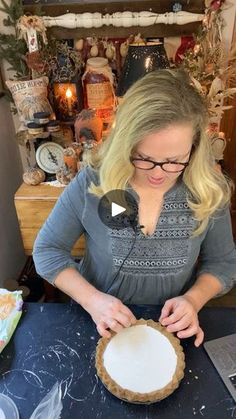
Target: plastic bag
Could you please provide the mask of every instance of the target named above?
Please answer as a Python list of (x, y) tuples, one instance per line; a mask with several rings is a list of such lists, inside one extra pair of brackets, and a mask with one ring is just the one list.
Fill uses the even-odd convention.
[(22, 313), (22, 309), (23, 301), (21, 295), (23, 291), (17, 291), (11, 292), (5, 289), (0, 289), (0, 354), (9, 341), (18, 323)]
[(30, 419), (41, 419), (43, 418), (58, 419), (61, 417), (61, 413), (63, 406), (63, 405), (61, 400), (62, 396), (61, 386), (57, 381), (54, 386), (52, 388), (42, 400), (34, 411), (30, 417)]

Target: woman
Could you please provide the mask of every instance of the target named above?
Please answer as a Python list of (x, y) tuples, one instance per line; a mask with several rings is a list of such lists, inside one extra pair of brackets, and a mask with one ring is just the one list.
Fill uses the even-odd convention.
[[(195, 345), (199, 346), (203, 340), (203, 332), (198, 323), (198, 312), (208, 300), (217, 295), (225, 293), (233, 286), (236, 270), (236, 256), (228, 207), (230, 200), (230, 183), (216, 167), (206, 135), (207, 112), (202, 98), (191, 84), (186, 74), (180, 71), (162, 70), (147, 75), (130, 88), (117, 112), (115, 123), (109, 137), (93, 160), (92, 165), (82, 170), (64, 191), (36, 239), (33, 255), (38, 273), (70, 296), (89, 312), (102, 336), (110, 337), (109, 329), (116, 332), (135, 323), (136, 319), (126, 304), (164, 304), (159, 321), (171, 332), (176, 332), (179, 339), (196, 335)], [(98, 209), (100, 198), (107, 192), (118, 189), (129, 191), (137, 199), (138, 205), (137, 229), (131, 226), (121, 229), (107, 227), (99, 218)], [(81, 263), (77, 264), (70, 255), (71, 248), (82, 233), (86, 239), (86, 253)]]

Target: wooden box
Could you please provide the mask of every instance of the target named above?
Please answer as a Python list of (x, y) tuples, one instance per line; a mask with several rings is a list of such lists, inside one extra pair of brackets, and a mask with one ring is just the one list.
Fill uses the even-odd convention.
[[(33, 245), (38, 232), (50, 213), (60, 195), (65, 188), (54, 187), (49, 185), (44, 185), (30, 186), (23, 183), (17, 191), (15, 195), (15, 204), (25, 251), (26, 255), (32, 255)], [(84, 253), (85, 244), (84, 237), (81, 237), (76, 243), (72, 251), (72, 256), (82, 256)]]

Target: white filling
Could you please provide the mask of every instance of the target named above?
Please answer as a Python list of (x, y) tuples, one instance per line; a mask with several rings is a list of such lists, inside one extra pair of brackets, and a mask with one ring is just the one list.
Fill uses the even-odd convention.
[(177, 357), (174, 349), (170, 342), (165, 336), (155, 329), (146, 325), (138, 325), (129, 328), (125, 328), (111, 339), (106, 348), (103, 356), (104, 366), (112, 379), (123, 388), (135, 392), (146, 393), (161, 389), (167, 385), (171, 381), (176, 369), (177, 361)]

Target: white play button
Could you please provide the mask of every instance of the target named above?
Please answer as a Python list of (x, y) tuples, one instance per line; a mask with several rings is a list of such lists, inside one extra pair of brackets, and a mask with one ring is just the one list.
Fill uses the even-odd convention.
[(114, 217), (126, 211), (126, 208), (123, 207), (113, 202), (112, 203), (111, 207), (112, 209), (112, 217)]
[(117, 190), (112, 190), (103, 195), (99, 201), (98, 210), (98, 214), (101, 220), (108, 228), (113, 229), (122, 229), (131, 227), (132, 229), (137, 223), (138, 205), (135, 199), (131, 193), (125, 190), (115, 189)]

